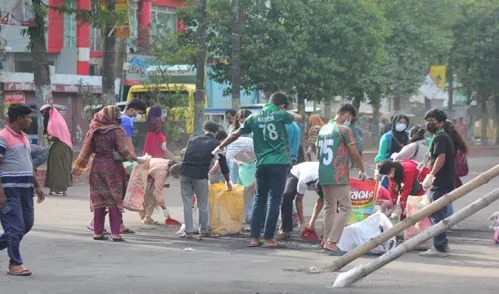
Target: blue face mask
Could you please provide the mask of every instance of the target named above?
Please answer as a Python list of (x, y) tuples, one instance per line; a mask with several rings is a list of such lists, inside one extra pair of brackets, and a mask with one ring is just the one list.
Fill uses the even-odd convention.
[(406, 124), (401, 123), (397, 123), (395, 127), (395, 130), (398, 132), (402, 132), (402, 131), (406, 130), (407, 126)]
[(343, 126), (348, 127), (350, 126), (351, 122), (351, 117), (349, 117), (349, 119), (343, 123)]

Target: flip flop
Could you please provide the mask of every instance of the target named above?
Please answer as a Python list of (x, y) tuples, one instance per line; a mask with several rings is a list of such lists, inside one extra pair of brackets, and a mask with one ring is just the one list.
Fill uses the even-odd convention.
[(327, 248), (323, 248), (322, 252), (327, 254), (331, 256), (342, 256), (346, 254), (347, 252), (340, 249), (332, 250)]
[(135, 231), (132, 230), (128, 228), (127, 228), (121, 232), (119, 233), (124, 234), (135, 234)]
[(117, 238), (112, 238), (112, 241), (115, 242), (125, 242), (125, 239), (121, 237)]
[(192, 239), (194, 238), (193, 234), (187, 234), (185, 233), (179, 236), (179, 237), (183, 239)]
[(257, 243), (251, 243), (251, 241), (248, 245), (249, 249), (250, 248), (262, 247), (263, 243), (264, 242), (260, 241)]
[(32, 272), (30, 270), (26, 269), (24, 270), (23, 270), (19, 272), (14, 272), (8, 271), (7, 273), (8, 275), (17, 276), (31, 276), (32, 274)]
[(108, 237), (103, 234), (104, 235), (98, 236), (94, 236), (93, 239), (96, 240), (108, 240)]
[(261, 246), (262, 248), (273, 249), (278, 249), (285, 248), (287, 247), (283, 244), (279, 242), (275, 243), (277, 244), (267, 245), (269, 244), (264, 244)]

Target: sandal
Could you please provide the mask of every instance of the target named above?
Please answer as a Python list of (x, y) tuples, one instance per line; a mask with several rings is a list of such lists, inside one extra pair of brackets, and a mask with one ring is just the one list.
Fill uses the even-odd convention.
[(25, 269), (19, 272), (14, 272), (9, 270), (7, 273), (8, 275), (17, 276), (31, 276), (32, 274), (31, 270)]
[(54, 192), (49, 192), (48, 196), (49, 195), (50, 196), (54, 196), (58, 195)]
[(94, 236), (93, 239), (96, 240), (108, 240), (108, 237), (103, 234), (103, 235), (98, 236)]
[(342, 250), (338, 248), (334, 250), (324, 247), (322, 251), (322, 252), (327, 254), (331, 256), (342, 256), (346, 254), (347, 252)]
[(126, 240), (122, 237), (118, 237), (118, 238), (113, 237), (112, 240), (114, 242), (123, 242)]
[(264, 248), (273, 249), (278, 249), (285, 248), (287, 247), (283, 244), (279, 242), (275, 243), (277, 244), (265, 244), (265, 243), (260, 247)]
[(260, 241), (256, 243), (251, 243), (251, 241), (248, 245), (248, 247), (251, 248), (262, 247), (263, 243), (264, 242)]
[(146, 225), (159, 225), (160, 223), (151, 218), (147, 219), (143, 219), (141, 222)]
[(179, 237), (183, 239), (193, 239), (194, 237), (192, 233), (185, 233), (179, 236)]
[(199, 238), (218, 238), (221, 236), (213, 233), (201, 233), (200, 235), (199, 233)]
[(119, 233), (124, 234), (135, 234), (135, 231), (132, 230), (128, 228), (127, 228)]

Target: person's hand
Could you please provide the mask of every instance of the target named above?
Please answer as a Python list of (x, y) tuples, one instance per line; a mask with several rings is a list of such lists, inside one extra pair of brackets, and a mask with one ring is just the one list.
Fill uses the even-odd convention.
[(423, 188), (425, 191), (430, 189), (432, 185), (435, 178), (433, 175), (429, 174), (425, 177), (425, 178), (423, 182)]
[(138, 164), (142, 164), (146, 162), (146, 160), (145, 156), (140, 156), (142, 157), (138, 157), (137, 156), (136, 161)]
[(303, 234), (308, 227), (308, 225), (302, 224), (304, 225), (300, 224), (300, 232), (299, 230), (300, 236), (303, 235)]
[(41, 188), (36, 188), (36, 193), (38, 198), (37, 203), (41, 203), (45, 200), (46, 196), (44, 192)]
[(232, 191), (232, 184), (230, 182), (226, 182), (226, 187), (227, 191)]
[(1, 209), (4, 205), (7, 199), (3, 189), (0, 189), (0, 207)]
[(364, 171), (365, 172), (360, 172), (359, 170), (359, 179), (363, 181), (367, 180), (368, 177), (366, 172)]
[(170, 216), (169, 210), (166, 208), (164, 209), (163, 210), (163, 214), (166, 219), (168, 219)]
[(215, 155), (221, 151), (221, 150), (220, 146), (217, 146), (212, 152), (213, 155)]

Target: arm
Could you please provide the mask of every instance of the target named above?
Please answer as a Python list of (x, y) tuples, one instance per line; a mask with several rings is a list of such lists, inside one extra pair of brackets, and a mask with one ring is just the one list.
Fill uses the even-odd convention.
[(295, 122), (300, 122), (302, 120), (302, 116), (297, 113), (289, 111), (287, 112), (292, 115)]
[(380, 142), (377, 156), (374, 158), (375, 163), (378, 163), (385, 159), (388, 147), (388, 142), (386, 139), (386, 135), (383, 135), (380, 140)]
[(222, 173), (226, 182), (227, 190), (232, 190), (232, 186), (230, 182), (229, 171), (228, 164), (227, 166), (227, 161), (225, 156), (221, 154), (218, 154), (218, 162), (220, 166)]
[(129, 148), (127, 148), (125, 133), (122, 128), (119, 128), (114, 130), (113, 129), (115, 141), (117, 151), (126, 159), (129, 161), (137, 161), (137, 157), (131, 152)]
[(303, 194), (297, 194), (296, 201), (296, 207), (300, 222), (301, 226), (301, 230), (305, 229), (305, 220), (303, 214)]
[(349, 152), (350, 150), (352, 160), (354, 161), (356, 165), (359, 169), (361, 173), (365, 173), (365, 169), (363, 164), (362, 159), (360, 155), (357, 150), (356, 145), (357, 144), (353, 143), (349, 145), (348, 144)]
[(232, 143), (238, 139), (241, 135), (241, 128), (234, 132), (225, 139), (217, 148), (218, 149), (222, 149), (226, 147), (228, 145)]
[(445, 153), (440, 153), (442, 154), (439, 154), (431, 170), (430, 175), (434, 177), (437, 175), (442, 168), (445, 163), (446, 157)]
[(36, 192), (38, 198), (37, 202), (40, 203), (42, 203), (45, 199), (45, 195), (40, 185), (36, 176), (35, 172), (33, 172), (33, 176), (35, 192)]
[(406, 159), (411, 159), (415, 152), (415, 147), (420, 143), (413, 144), (415, 143), (411, 143), (411, 144), (404, 146), (399, 153), (396, 154), (393, 158), (394, 161), (398, 161)]
[(318, 216), (323, 207), (324, 203), (324, 202), (323, 198), (318, 198), (315, 204), (311, 218), (308, 226), (310, 229), (315, 231), (315, 223)]

